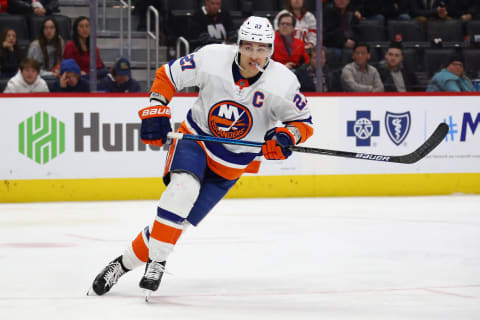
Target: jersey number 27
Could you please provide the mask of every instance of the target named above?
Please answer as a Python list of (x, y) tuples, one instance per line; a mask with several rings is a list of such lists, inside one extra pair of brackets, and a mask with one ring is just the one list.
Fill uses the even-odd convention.
[(192, 54), (185, 56), (180, 59), (180, 65), (183, 72), (186, 69), (193, 69), (197, 66), (195, 66), (194, 55)]

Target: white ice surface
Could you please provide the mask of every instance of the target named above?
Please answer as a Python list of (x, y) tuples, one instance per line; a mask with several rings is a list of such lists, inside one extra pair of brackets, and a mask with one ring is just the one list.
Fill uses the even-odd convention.
[(323, 319), (402, 319), (441, 320), (480, 319), (480, 196), (444, 196), (434, 197), (330, 198), (247, 200), (223, 200), (198, 228), (192, 228), (182, 237), (166, 265), (169, 272), (149, 304), (145, 303), (138, 282), (143, 272), (142, 267), (125, 275), (107, 296), (87, 298), (86, 293), (97, 273), (111, 260), (120, 254), (141, 229), (153, 220), (157, 201), (91, 202), (17, 204), (0, 204), (0, 320), (21, 319), (141, 319), (223, 319), (274, 319), (278, 320)]

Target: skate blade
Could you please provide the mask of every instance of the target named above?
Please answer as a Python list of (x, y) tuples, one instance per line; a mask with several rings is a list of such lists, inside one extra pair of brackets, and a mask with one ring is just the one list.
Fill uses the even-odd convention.
[(145, 302), (148, 302), (146, 303), (150, 302), (151, 295), (153, 291), (146, 289), (144, 289)]
[(87, 296), (97, 296), (97, 295), (93, 289), (93, 287), (89, 287), (91, 288), (87, 291)]

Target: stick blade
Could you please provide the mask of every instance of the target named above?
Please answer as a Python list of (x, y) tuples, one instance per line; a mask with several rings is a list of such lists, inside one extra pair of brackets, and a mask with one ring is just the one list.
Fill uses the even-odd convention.
[(397, 156), (391, 157), (390, 162), (394, 162), (407, 164), (411, 164), (416, 162), (420, 160), (426, 156), (441, 143), (448, 133), (449, 131), (449, 126), (445, 123), (440, 123), (432, 134), (421, 146), (411, 153), (406, 155), (401, 156)]

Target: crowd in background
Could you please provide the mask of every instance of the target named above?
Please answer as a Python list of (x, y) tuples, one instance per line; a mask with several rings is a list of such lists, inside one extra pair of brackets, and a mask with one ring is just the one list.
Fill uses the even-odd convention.
[[(480, 77), (480, 69), (468, 75), (465, 68), (464, 47), (480, 46), (480, 32), (470, 40), (466, 27), (473, 21), (480, 20), (480, 0), (323, 0), (323, 48), (321, 56), (323, 78), (320, 80), (323, 91), (337, 92), (430, 91), (479, 91), (475, 78)], [(71, 40), (66, 41), (59, 32), (59, 26), (53, 14), (59, 12), (58, 0), (0, 0), (0, 14), (20, 14), (43, 18), (37, 38), (22, 50), (17, 41), (15, 28), (5, 28), (0, 35), (0, 78), (9, 79), (4, 92), (89, 92), (90, 53), (89, 40), (90, 30), (89, 19), (85, 17), (74, 18)], [(418, 70), (408, 68), (404, 61), (407, 42), (402, 39), (402, 34), (397, 34), (385, 44), (364, 41), (358, 31), (358, 26), (370, 22), (387, 27), (391, 21), (416, 21), (421, 27), (420, 32), (426, 32), (429, 21), (454, 21), (461, 21), (464, 34), (463, 43), (451, 47), (456, 49), (446, 58), (443, 65), (426, 79), (419, 79)], [(283, 64), (297, 75), (303, 92), (315, 91), (318, 86), (316, 59), (317, 35), (315, 10), (307, 9), (305, 0), (286, 0), (282, 9), (269, 16), (276, 31), (272, 59)], [(171, 47), (177, 37), (184, 36), (189, 40), (192, 50), (210, 43), (235, 43), (238, 24), (244, 17), (234, 18), (230, 11), (222, 5), (222, 0), (203, 0), (189, 18), (188, 26), (183, 28), (175, 24), (167, 5), (167, 0), (136, 0), (136, 12), (140, 17), (137, 30), (145, 30), (145, 12), (148, 5), (156, 5), (163, 17), (161, 44)], [(130, 61), (122, 57), (109, 69), (103, 64), (100, 49), (96, 48), (97, 90), (105, 92), (137, 92), (141, 90), (138, 82), (132, 78)], [(428, 46), (442, 48), (442, 39), (434, 39)], [(246, 8), (245, 14), (255, 13), (252, 8)]]

